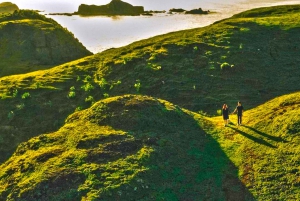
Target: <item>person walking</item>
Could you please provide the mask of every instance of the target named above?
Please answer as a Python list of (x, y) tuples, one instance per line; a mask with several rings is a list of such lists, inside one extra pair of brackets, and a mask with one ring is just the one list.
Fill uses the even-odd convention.
[(244, 110), (244, 109), (241, 102), (239, 101), (237, 106), (233, 112), (234, 113), (238, 112), (237, 113), (238, 122), (237, 125), (242, 125), (242, 118)]
[(229, 120), (229, 110), (227, 104), (223, 104), (222, 110), (222, 114), (224, 122), (224, 123), (225, 128), (227, 124), (228, 126)]

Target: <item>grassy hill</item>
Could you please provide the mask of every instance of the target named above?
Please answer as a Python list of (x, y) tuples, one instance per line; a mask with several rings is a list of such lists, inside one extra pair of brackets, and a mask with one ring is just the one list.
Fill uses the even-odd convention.
[(12, 200), (148, 200), (163, 200), (196, 200), (200, 197), (215, 200), (252, 200), (252, 196), (238, 178), (236, 169), (220, 148), (218, 143), (205, 133), (201, 127), (203, 117), (199, 116), (197, 120), (186, 111), (166, 101), (144, 96), (125, 95), (111, 98), (98, 102), (88, 109), (74, 113), (67, 118), (65, 125), (56, 132), (39, 136), (19, 145), (13, 156), (0, 167), (0, 198)]
[(17, 5), (10, 2), (4, 2), (0, 3), (0, 14), (5, 13), (13, 13), (14, 11), (18, 11), (19, 9)]
[(299, 144), (300, 138), (300, 92), (277, 97), (276, 98), (248, 111), (244, 115), (244, 126), (235, 127), (236, 117), (232, 115), (233, 122), (228, 128), (223, 127), (221, 118), (217, 117), (210, 119), (216, 128), (209, 131), (213, 138), (219, 142), (221, 147), (229, 158), (239, 168), (239, 177), (257, 200), (298, 200), (300, 195), (300, 154), (299, 156), (300, 148)]
[(25, 10), (20, 10), (10, 14), (2, 14), (0, 17), (0, 44), (1, 48), (0, 53), (0, 77), (15, 74), (20, 74), (52, 67), (63, 63), (81, 58), (92, 54), (74, 37), (75, 36), (53, 20), (48, 18), (33, 11)]
[[(122, 48), (112, 49), (49, 69), (24, 74), (8, 76), (0, 78), (0, 133), (0, 160), (3, 164), (0, 169), (0, 191), (2, 198), (8, 197), (12, 200), (38, 200), (50, 196), (52, 200), (79, 200), (83, 198), (94, 200), (120, 200), (124, 199), (141, 200), (150, 200), (154, 198), (169, 200), (183, 200), (188, 197), (194, 200), (198, 198), (218, 200), (294, 200), (299, 198), (299, 158), (297, 154), (299, 150), (298, 93), (282, 96), (284, 94), (300, 91), (299, 79), (300, 5), (256, 9), (245, 12), (203, 28), (181, 31), (155, 37), (134, 43)], [(232, 108), (238, 100), (242, 101), (247, 111), (244, 118), (246, 125), (241, 127), (231, 126), (227, 128), (222, 127), (220, 117), (214, 117), (225, 101)]]
[[(127, 95), (105, 99), (96, 103), (88, 109), (74, 113), (67, 118), (65, 125), (56, 132), (41, 135), (19, 145), (13, 156), (0, 166), (0, 198), (12, 200), (153, 200), (195, 200), (199, 199), (218, 200), (298, 200), (300, 193), (299, 167), (300, 159), (299, 153), (300, 127), (300, 92), (293, 94), (282, 96), (244, 113), (244, 126), (237, 127), (232, 123), (229, 127), (223, 128), (221, 117), (207, 117), (181, 108), (166, 101), (145, 96)], [(232, 121), (236, 121), (232, 115)]]

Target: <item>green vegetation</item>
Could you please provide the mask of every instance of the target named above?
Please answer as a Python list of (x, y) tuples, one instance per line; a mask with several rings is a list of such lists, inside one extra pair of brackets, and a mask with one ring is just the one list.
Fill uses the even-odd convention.
[(248, 111), (244, 115), (244, 126), (234, 126), (237, 121), (235, 115), (230, 117), (233, 123), (228, 127), (224, 129), (221, 118), (217, 117), (210, 119), (216, 128), (208, 131), (214, 139), (219, 142), (222, 149), (239, 170), (239, 177), (257, 200), (298, 200), (300, 195), (300, 154), (300, 148), (299, 144), (300, 140), (300, 92), (282, 96), (274, 99), (266, 103)]
[[(300, 197), (299, 185), (299, 141), (300, 125), (299, 120), (300, 88), (299, 83), (300, 5), (293, 5), (251, 10), (202, 28), (176, 32), (136, 42), (125, 47), (110, 50), (44, 70), (0, 78), (0, 130), (0, 199), (17, 200), (113, 200), (202, 200), (296, 200)], [(219, 117), (221, 105), (225, 102), (233, 109), (239, 99), (245, 105), (244, 126), (222, 127), (223, 120)], [(23, 99), (22, 95), (29, 93), (30, 98)], [(235, 123), (235, 115), (230, 118)]]
[(74, 37), (74, 35), (53, 20), (48, 18), (33, 11), (25, 10), (14, 11), (16, 12), (0, 15), (0, 43), (1, 47), (0, 54), (0, 77), (8, 75), (25, 73), (37, 70), (46, 69), (54, 66), (60, 64), (87, 56), (92, 54)]
[[(194, 119), (192, 115), (169, 102), (144, 96), (127, 95), (106, 99), (96, 103), (89, 109), (74, 113), (67, 118), (65, 125), (56, 132), (39, 136), (19, 145), (14, 155), (0, 167), (0, 198), (14, 200), (78, 200), (82, 199), (89, 200), (151, 200), (156, 199), (181, 200), (188, 197), (194, 200), (200, 197), (216, 200), (224, 200), (228, 197), (252, 200), (252, 196), (238, 178), (236, 169), (214, 140), (202, 130), (201, 126), (203, 117), (195, 114), (198, 119)], [(18, 183), (10, 183), (11, 179)]]
[(0, 14), (7, 13), (13, 13), (14, 11), (18, 11), (19, 9), (17, 5), (10, 2), (4, 2), (0, 3)]

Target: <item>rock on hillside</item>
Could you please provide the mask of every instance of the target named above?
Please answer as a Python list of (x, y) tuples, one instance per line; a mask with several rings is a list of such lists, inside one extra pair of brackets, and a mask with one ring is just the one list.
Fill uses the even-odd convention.
[(75, 14), (84, 15), (139, 15), (143, 13), (144, 13), (144, 8), (141, 6), (132, 6), (131, 4), (124, 2), (120, 0), (112, 0), (109, 4), (105, 5), (98, 6), (94, 5), (89, 5), (81, 4), (78, 9), (78, 12)]
[(18, 11), (19, 9), (17, 5), (10, 2), (2, 2), (4, 3), (0, 3), (0, 14), (3, 13), (13, 13), (14, 11)]
[(29, 201), (36, 200), (140, 200), (146, 197), (153, 201), (157, 198), (175, 200), (183, 200), (188, 197), (192, 200), (204, 199), (208, 197), (213, 200), (224, 200), (228, 198), (235, 200), (251, 200), (251, 196), (238, 179), (236, 169), (221, 150), (216, 142), (206, 135), (192, 115), (169, 102), (144, 96), (125, 95), (106, 99), (96, 103), (89, 109), (77, 112), (67, 118), (66, 124), (55, 133), (41, 135), (19, 145), (13, 156), (6, 162), (0, 166), (0, 199)]
[[(0, 18), (0, 44), (1, 48), (0, 53), (0, 58), (2, 62), (0, 66), (0, 71), (7, 70), (6, 68), (12, 68), (17, 63), (28, 63), (31, 65), (56, 65), (81, 58), (92, 54), (75, 38), (73, 34), (68, 31), (53, 20), (45, 17), (33, 11), (21, 10)], [(16, 72), (19, 73), (26, 73), (24, 72)]]

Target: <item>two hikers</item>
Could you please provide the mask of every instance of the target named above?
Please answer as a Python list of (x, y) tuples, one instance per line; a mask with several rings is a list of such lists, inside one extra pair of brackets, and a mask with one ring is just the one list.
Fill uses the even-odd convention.
[[(232, 113), (232, 114), (237, 113), (237, 118), (238, 120), (237, 125), (242, 125), (242, 117), (243, 115), (244, 109), (241, 102), (239, 101), (237, 106), (233, 112)], [(222, 108), (222, 113), (224, 122), (224, 126), (228, 125), (229, 121), (229, 112), (228, 107), (225, 103)]]

